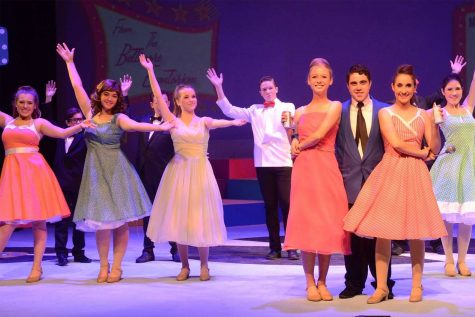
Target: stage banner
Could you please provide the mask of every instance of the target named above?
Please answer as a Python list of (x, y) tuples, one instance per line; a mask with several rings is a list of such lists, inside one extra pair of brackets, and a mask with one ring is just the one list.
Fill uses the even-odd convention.
[(209, 1), (169, 1), (143, 0), (85, 0), (80, 3), (85, 8), (96, 45), (92, 47), (95, 55), (96, 82), (106, 78), (118, 79), (125, 74), (131, 75), (134, 83), (129, 95), (132, 100), (143, 101), (151, 92), (146, 72), (139, 63), (139, 55), (143, 53), (152, 60), (155, 66), (155, 72), (163, 91), (171, 94), (178, 83), (193, 84), (199, 96), (206, 97), (214, 96), (214, 89), (205, 77), (206, 69), (216, 66), (216, 48), (218, 21), (216, 10)]

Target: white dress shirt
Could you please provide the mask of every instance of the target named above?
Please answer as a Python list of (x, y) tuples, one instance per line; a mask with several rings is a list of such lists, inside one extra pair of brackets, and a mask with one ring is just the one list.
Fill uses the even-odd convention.
[(65, 153), (68, 153), (70, 147), (74, 139), (74, 136), (70, 136), (65, 139)]
[(254, 140), (254, 163), (256, 167), (291, 167), (292, 163), (290, 151), (291, 151), (287, 133), (281, 122), (281, 116), (283, 111), (290, 111), (292, 117), (295, 112), (295, 106), (291, 103), (284, 103), (277, 99), (274, 100), (275, 104), (274, 107), (264, 108), (264, 104), (254, 104), (248, 108), (242, 108), (231, 105), (227, 98), (217, 101), (217, 104), (226, 116), (235, 119), (244, 119), (250, 122), (252, 128)]
[[(362, 113), (364, 118), (368, 136), (368, 138), (371, 130), (372, 122), (373, 104), (371, 99), (367, 98), (364, 102), (364, 106), (362, 108)], [(356, 137), (357, 114), (358, 110), (357, 103), (353, 98), (350, 107), (350, 119), (351, 129), (354, 137)], [(360, 141), (358, 144), (358, 149), (361, 159), (363, 156), (363, 150)]]
[[(157, 120), (153, 120), (152, 124), (156, 125), (160, 125), (163, 121)], [(149, 132), (149, 135), (148, 140), (150, 140), (153, 135), (153, 133), (156, 131), (153, 131)]]

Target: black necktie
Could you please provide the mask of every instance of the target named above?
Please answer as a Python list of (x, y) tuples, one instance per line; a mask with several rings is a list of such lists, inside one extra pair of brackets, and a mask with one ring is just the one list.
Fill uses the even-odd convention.
[(364, 107), (364, 103), (362, 102), (358, 102), (357, 104), (358, 110), (357, 114), (356, 133), (355, 139), (357, 146), (361, 140), (361, 144), (363, 152), (364, 153), (368, 139), (368, 135), (366, 127), (365, 120), (362, 113), (362, 107)]

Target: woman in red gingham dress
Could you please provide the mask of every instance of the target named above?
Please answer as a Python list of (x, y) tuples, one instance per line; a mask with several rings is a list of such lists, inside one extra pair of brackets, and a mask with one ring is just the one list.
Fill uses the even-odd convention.
[[(440, 146), (440, 137), (432, 118), (423, 111), (413, 106), (411, 102), (416, 90), (415, 76), (411, 65), (403, 65), (398, 68), (392, 84), (396, 99), (395, 104), (380, 111), (378, 115), (385, 146), (385, 153), (382, 160), (367, 180), (354, 205), (344, 220), (344, 229), (362, 236), (376, 237), (376, 255), (377, 289), (368, 300), (369, 305), (387, 299), (388, 294), (387, 279), (391, 240), (410, 240), (412, 271), (412, 288), (409, 301), (417, 302), (422, 300), (422, 276), (424, 260), (424, 243), (421, 239), (434, 239), (447, 235), (432, 188), (430, 176), (424, 160), (434, 159), (434, 153), (438, 153)], [(431, 147), (420, 148), (424, 136)]]

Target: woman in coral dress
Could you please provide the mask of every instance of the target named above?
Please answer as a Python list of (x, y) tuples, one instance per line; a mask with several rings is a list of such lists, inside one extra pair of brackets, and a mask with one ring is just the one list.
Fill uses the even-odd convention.
[[(460, 77), (454, 73), (449, 75), (443, 80), (442, 91), (448, 104), (444, 108), (444, 120), (439, 126), (445, 136), (446, 142), (431, 170), (434, 192), (449, 235), (441, 239), (445, 255), (445, 275), (453, 277), (458, 273), (463, 276), (470, 276), (471, 272), (466, 263), (466, 256), (471, 238), (472, 226), (475, 222), (475, 120), (472, 115), (475, 103), (475, 72), (469, 93), (464, 103), (460, 103), (463, 92), (463, 86)], [(458, 249), (457, 266), (454, 262), (453, 249), (453, 225), (458, 223), (458, 235), (457, 239)], [(447, 150), (450, 146), (455, 147), (455, 152), (449, 154)]]
[(13, 117), (0, 111), (0, 127), (4, 129), (2, 136), (5, 150), (5, 158), (0, 179), (0, 253), (3, 251), (15, 227), (21, 224), (31, 224), (34, 237), (34, 259), (31, 272), (26, 281), (30, 283), (40, 281), (42, 274), (41, 262), (45, 249), (47, 235), (46, 222), (56, 222), (70, 215), (70, 211), (54, 174), (42, 155), (38, 152), (40, 139), (45, 135), (56, 138), (66, 138), (77, 133), (88, 124), (84, 123), (65, 129), (54, 126), (46, 120), (40, 118), (38, 93), (31, 87), (23, 86), (17, 90), (13, 104)]
[(207, 151), (210, 129), (244, 125), (247, 121), (241, 120), (217, 120), (207, 117), (198, 117), (195, 113), (197, 102), (195, 89), (188, 85), (178, 85), (174, 92), (174, 110), (172, 114), (163, 99), (160, 87), (155, 76), (152, 62), (142, 54), (139, 59), (143, 67), (147, 70), (153, 93), (157, 101), (164, 120), (175, 120), (175, 126), (171, 131), (175, 155), (168, 164), (161, 179), (153, 205), (147, 235), (154, 242), (176, 241), (182, 265), (181, 272), (177, 275), (176, 280), (181, 281), (188, 279), (190, 272), (188, 257), (188, 246), (197, 246), (200, 258), (200, 281), (206, 281), (210, 279), (208, 264), (209, 247), (221, 244), (227, 240), (226, 229), (224, 223), (222, 202), (217, 182), (207, 156)]
[[(292, 151), (296, 157), (292, 173), (291, 185), (290, 208), (284, 245), (285, 250), (300, 249), (307, 287), (307, 299), (311, 301), (332, 300), (332, 296), (326, 286), (326, 278), (329, 268), (331, 253), (348, 254), (350, 249), (348, 235), (343, 229), (343, 219), (347, 212), (348, 205), (342, 177), (338, 165), (335, 155), (335, 141), (342, 107), (340, 102), (329, 100), (327, 96), (328, 90), (332, 82), (332, 71), (328, 62), (321, 58), (316, 58), (311, 62), (308, 77), (308, 84), (312, 90), (313, 97), (310, 103), (296, 110), (294, 121), (296, 125), (299, 138), (292, 141)], [(315, 280), (314, 273), (315, 261), (318, 253), (319, 273), (317, 284)]]
[[(378, 116), (385, 146), (385, 155), (365, 183), (354, 205), (345, 218), (344, 229), (362, 236), (376, 237), (376, 260), (377, 288), (367, 302), (372, 305), (386, 299), (388, 295), (387, 278), (391, 240), (409, 240), (412, 265), (412, 288), (409, 301), (413, 302), (422, 301), (422, 276), (424, 260), (424, 243), (422, 239), (434, 239), (447, 235), (435, 198), (429, 172), (423, 160), (434, 159), (434, 155), (440, 148), (440, 138), (433, 120), (425, 112), (413, 106), (412, 101), (416, 88), (416, 79), (411, 65), (402, 65), (398, 69), (391, 85), (396, 98), (395, 104), (379, 111)], [(430, 147), (420, 148), (424, 136)]]
[[(95, 123), (95, 129), (86, 129), (85, 136), (87, 144), (87, 151), (84, 169), (73, 220), (81, 231), (95, 231), (97, 247), (100, 259), (100, 268), (97, 280), (98, 284), (105, 282), (112, 283), (120, 281), (122, 277), (122, 262), (127, 248), (129, 236), (128, 222), (148, 216), (150, 212), (151, 204), (144, 187), (137, 173), (120, 149), (120, 139), (124, 131), (137, 131), (144, 132), (169, 130), (173, 125), (169, 123), (158, 125), (136, 122), (123, 113), (125, 107), (119, 83), (115, 80), (105, 79), (99, 83), (90, 98), (86, 93), (74, 62), (74, 49), (69, 49), (65, 43), (57, 45), (56, 50), (66, 63), (73, 88), (79, 105), (85, 117)], [(113, 238), (113, 262), (111, 267), (108, 259), (111, 237)]]

